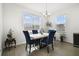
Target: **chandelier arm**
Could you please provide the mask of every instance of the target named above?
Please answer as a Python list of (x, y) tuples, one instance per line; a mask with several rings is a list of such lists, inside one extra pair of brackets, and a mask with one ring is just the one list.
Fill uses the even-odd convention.
[(45, 3), (45, 13), (40, 12), (40, 14), (44, 16), (45, 18), (49, 18), (50, 16), (47, 9), (47, 3)]

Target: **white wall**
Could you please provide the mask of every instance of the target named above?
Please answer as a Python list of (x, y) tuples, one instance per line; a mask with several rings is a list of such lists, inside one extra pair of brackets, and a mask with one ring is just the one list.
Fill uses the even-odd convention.
[(2, 4), (0, 2), (0, 54), (1, 56), (2, 48), (2, 24), (3, 26), (2, 21)]
[[(3, 43), (6, 38), (6, 36), (10, 28), (12, 28), (15, 33), (17, 44), (20, 44), (25, 42), (25, 39), (23, 33), (22, 34), (23, 29), (23, 25), (22, 21), (23, 23), (22, 18), (23, 12), (29, 12), (37, 14), (39, 13), (36, 13), (30, 10), (30, 11), (22, 7), (15, 4), (4, 4), (3, 8), (4, 10), (4, 18), (3, 16), (4, 20), (3, 22), (4, 22), (3, 28), (4, 26), (3, 32), (4, 30), (4, 34), (2, 35), (4, 35), (3, 40), (4, 38)], [(53, 13), (51, 18), (49, 19), (53, 20), (53, 28), (56, 29), (56, 26), (54, 20), (55, 16), (66, 15), (67, 17), (67, 23), (65, 24), (66, 28), (65, 27), (66, 31), (67, 37), (66, 41), (72, 43), (73, 43), (73, 33), (75, 32), (79, 32), (79, 26), (78, 28), (79, 22), (79, 7), (77, 6), (75, 7), (74, 7), (66, 9), (59, 10), (57, 13), (57, 11), (54, 13)]]
[(56, 28), (56, 26), (54, 20), (56, 16), (66, 15), (67, 17), (67, 21), (65, 25), (65, 28), (67, 36), (65, 37), (68, 37), (64, 40), (71, 43), (73, 43), (73, 33), (79, 33), (79, 6), (76, 6), (71, 8), (66, 9), (62, 9), (62, 10), (54, 13), (52, 17), (54, 28)]
[(16, 37), (17, 44), (20, 44), (25, 43), (25, 38), (23, 32), (22, 32), (24, 28), (23, 27), (23, 21), (22, 16), (23, 18), (23, 13), (26, 12), (26, 13), (29, 12), (37, 15), (39, 13), (36, 13), (27, 9), (16, 4), (11, 4), (13, 3), (9, 4), (11, 3), (7, 4), (7, 3), (3, 5), (4, 13), (4, 18), (3, 16), (4, 20), (3, 22), (4, 22), (3, 28), (4, 26), (4, 30), (2, 31), (4, 31), (4, 35), (3, 40), (4, 38), (3, 43), (4, 46), (4, 42), (7, 36), (6, 36), (10, 28), (14, 31), (15, 39)]
[(19, 7), (15, 4), (4, 4), (3, 9), (4, 7), (4, 26), (3, 24), (4, 30), (4, 38), (3, 42), (4, 42), (7, 36), (6, 36), (10, 28), (14, 31), (14, 33), (16, 40), (17, 44), (20, 44), (25, 42), (25, 39), (22, 31), (23, 31), (22, 18), (22, 9), (19, 8), (21, 7)]

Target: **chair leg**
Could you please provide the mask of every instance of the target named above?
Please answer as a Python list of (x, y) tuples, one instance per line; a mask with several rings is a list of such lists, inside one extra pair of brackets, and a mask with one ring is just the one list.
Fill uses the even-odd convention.
[(41, 44), (39, 40), (39, 45), (38, 43), (39, 46), (39, 50), (41, 48)]
[(49, 54), (49, 46), (47, 46), (47, 51)]
[(29, 46), (29, 55), (31, 52), (31, 43)]
[(28, 45), (27, 43), (25, 49), (27, 50)]
[(54, 50), (53, 43), (52, 44), (52, 50)]

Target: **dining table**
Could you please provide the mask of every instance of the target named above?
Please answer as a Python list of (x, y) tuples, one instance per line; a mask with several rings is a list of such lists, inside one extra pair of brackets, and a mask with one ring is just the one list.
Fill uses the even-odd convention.
[(31, 39), (34, 40), (39, 40), (37, 39), (48, 37), (49, 33), (41, 33), (43, 34), (39, 33), (37, 34), (30, 34)]
[[(42, 39), (43, 41), (43, 38), (47, 38), (49, 34), (50, 33), (38, 33), (36, 34), (30, 34), (31, 40), (39, 40), (41, 42)], [(39, 49), (43, 48), (44, 47), (46, 46), (44, 45), (40, 46), (42, 45), (39, 43)]]

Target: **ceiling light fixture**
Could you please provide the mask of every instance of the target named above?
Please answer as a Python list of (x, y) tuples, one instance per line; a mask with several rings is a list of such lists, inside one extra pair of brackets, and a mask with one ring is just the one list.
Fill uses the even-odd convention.
[(43, 13), (43, 15), (47, 20), (50, 16), (50, 13), (48, 13), (47, 6), (47, 2), (45, 5), (45, 13)]

